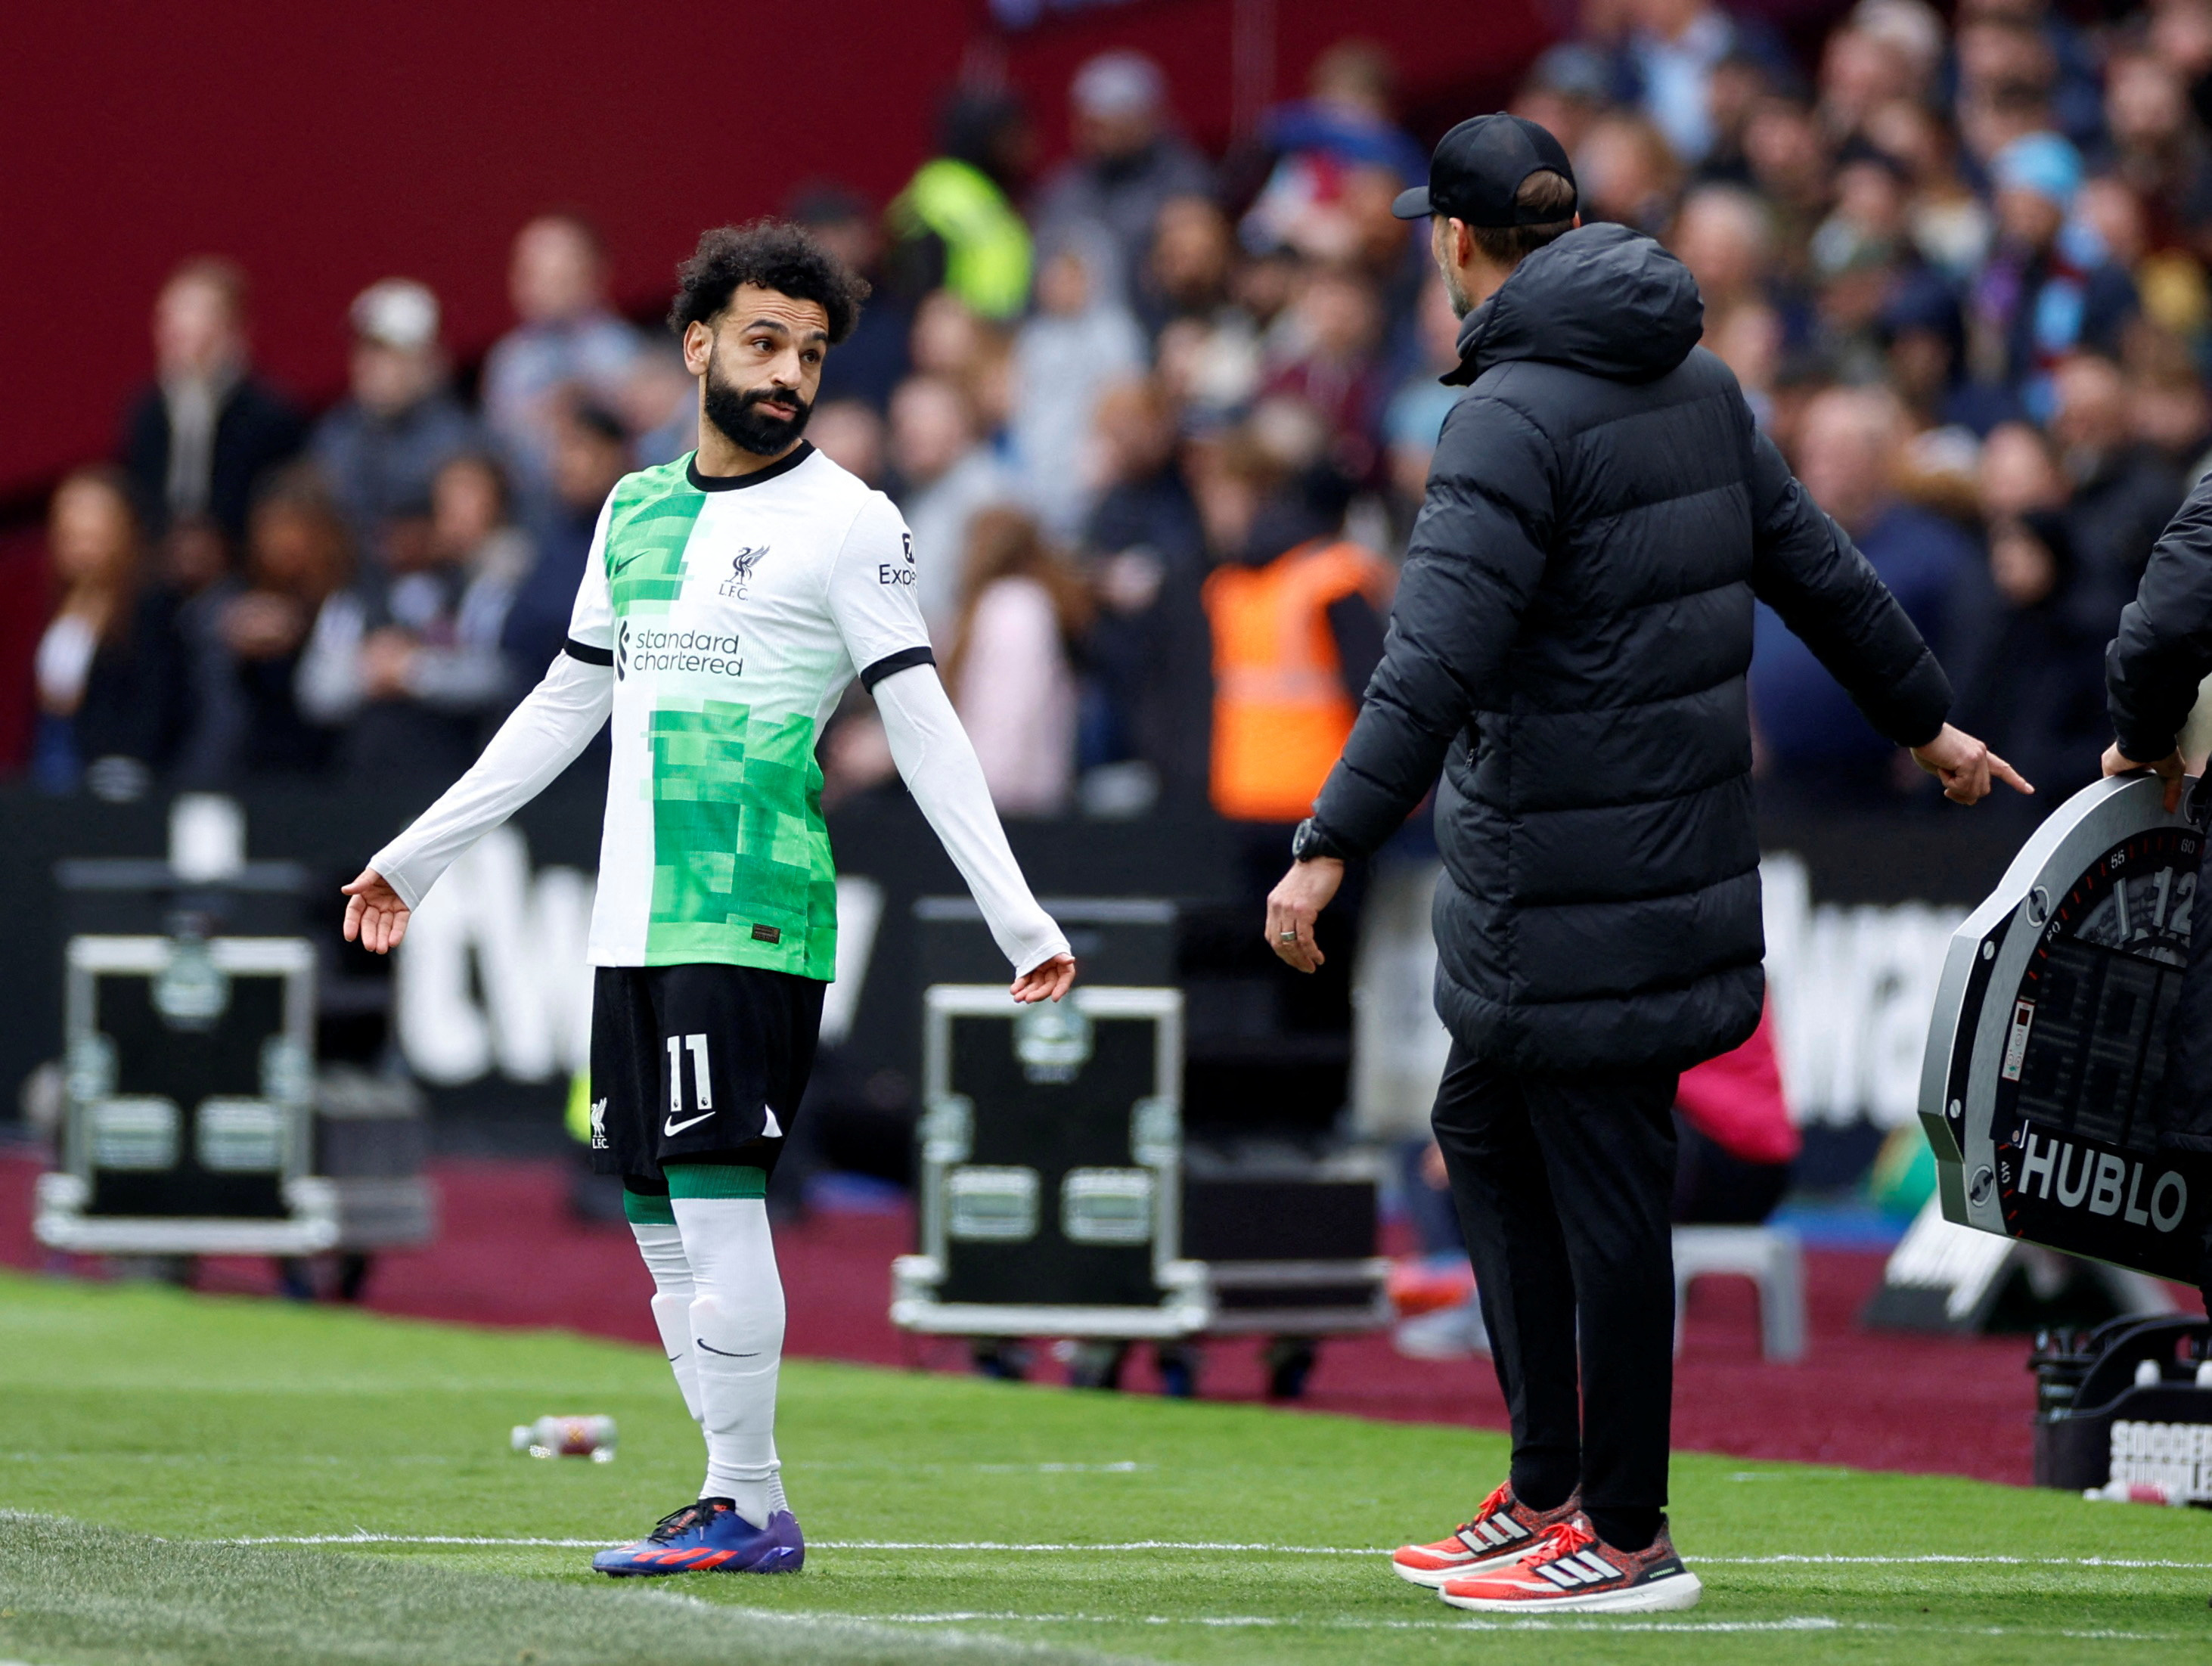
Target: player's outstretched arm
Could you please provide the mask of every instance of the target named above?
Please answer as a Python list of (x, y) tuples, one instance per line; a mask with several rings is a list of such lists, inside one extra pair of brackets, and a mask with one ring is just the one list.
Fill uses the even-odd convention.
[(923, 662), (894, 672), (874, 683), (873, 692), (895, 761), (909, 791), (967, 882), (999, 945), (1016, 967), (1012, 997), (1024, 1004), (1061, 999), (1073, 982), (1077, 966), (1065, 936), (1035, 899), (1013, 857), (975, 756), (933, 666)]
[(376, 953), (386, 953), (403, 939), (412, 910), (447, 867), (487, 831), (501, 824), (566, 769), (604, 725), (611, 708), (613, 678), (610, 666), (577, 655), (573, 649), (557, 657), (544, 678), (502, 725), (476, 763), (398, 837), (376, 854), (359, 877), (342, 890), (348, 901), (343, 934)]

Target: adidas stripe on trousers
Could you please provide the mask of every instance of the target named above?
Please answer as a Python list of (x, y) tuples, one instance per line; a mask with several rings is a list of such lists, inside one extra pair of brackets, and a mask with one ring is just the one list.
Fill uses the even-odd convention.
[(1455, 1043), (1431, 1116), (1476, 1277), (1498, 1378), (1510, 1414), (1515, 1494), (1536, 1508), (1555, 1508), (1578, 1486), (1599, 1538), (1621, 1549), (1641, 1549), (1656, 1533), (1667, 1500), (1674, 1311), (1670, 1209), (1676, 1146), (1672, 1116), (1678, 1073), (1649, 1067), (1567, 1075), (1516, 1072), (1474, 1058)]

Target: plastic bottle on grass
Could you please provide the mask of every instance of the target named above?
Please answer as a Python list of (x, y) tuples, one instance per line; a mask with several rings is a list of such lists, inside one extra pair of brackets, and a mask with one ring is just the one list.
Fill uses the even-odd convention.
[(617, 1436), (614, 1419), (605, 1415), (547, 1415), (529, 1425), (514, 1426), (510, 1438), (513, 1450), (539, 1458), (582, 1456), (604, 1464), (614, 1458)]

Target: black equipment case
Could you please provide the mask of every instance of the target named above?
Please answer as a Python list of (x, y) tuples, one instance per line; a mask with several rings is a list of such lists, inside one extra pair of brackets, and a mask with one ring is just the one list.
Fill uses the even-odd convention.
[(1176, 909), (1164, 901), (1059, 898), (1045, 905), (1069, 933), (1084, 975), (1066, 1002), (1020, 1009), (1008, 999), (1004, 964), (972, 902), (927, 897), (916, 904), (922, 970), (924, 1112), (919, 1138), (920, 1252), (896, 1262), (893, 1322), (914, 1332), (970, 1336), (1167, 1341), (1242, 1333), (1311, 1336), (1373, 1329), (1389, 1322), (1386, 1262), (1376, 1256), (1378, 1170), (1363, 1152), (1318, 1158), (1294, 1146), (1256, 1140), (1219, 1151), (1186, 1145), (1182, 1116), (1183, 996), (1176, 983)]

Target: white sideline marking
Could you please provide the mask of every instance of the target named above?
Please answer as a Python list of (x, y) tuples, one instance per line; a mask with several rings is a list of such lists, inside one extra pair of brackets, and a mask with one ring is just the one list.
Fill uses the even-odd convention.
[[(1186, 1616), (1069, 1614), (1028, 1614), (1013, 1612), (957, 1611), (935, 1614), (878, 1614), (868, 1617), (878, 1623), (925, 1625), (990, 1622), (995, 1623), (1183, 1626), (1218, 1628), (1318, 1628), (1347, 1630), (1446, 1630), (1545, 1629), (1559, 1626), (1564, 1617), (1534, 1618), (1501, 1621), (1480, 1620), (1395, 1620), (1364, 1617), (1318, 1617), (1237, 1615)], [(1771, 1620), (1670, 1622), (1649, 1620), (1572, 1622), (1576, 1629), (1702, 1632), (1795, 1632), (1843, 1629), (1844, 1623), (1831, 1618), (1808, 1616)]]
[(2212, 1562), (2108, 1557), (2036, 1558), (1998, 1554), (1974, 1555), (1935, 1554), (1905, 1556), (1784, 1554), (1751, 1557), (1692, 1556), (1686, 1560), (1699, 1565), (1731, 1566), (1807, 1565), (1915, 1566), (1926, 1565), (2008, 1566), (2045, 1567), (2099, 1567), (2193, 1571), (2212, 1569)]
[[(1390, 1554), (1381, 1548), (1288, 1545), (1258, 1542), (1144, 1541), (1096, 1543), (991, 1541), (816, 1541), (809, 1547), (824, 1550), (953, 1552), (1057, 1554), (1111, 1554), (1171, 1551), (1363, 1557)], [(2057, 1558), (1934, 1554), (1899, 1556), (1808, 1554), (1782, 1554), (1747, 1557), (1693, 1555), (1686, 1559), (1695, 1566), (1967, 1566), (2212, 1571), (2212, 1561), (2107, 1557)], [(358, 1530), (350, 1534), (239, 1537), (210, 1541), (237, 1545), (405, 1544), (526, 1547), (601, 1548), (626, 1541), (569, 1538), (386, 1535)]]
[[(1362, 1616), (1312, 1617), (1231, 1615), (1185, 1616), (1018, 1613), (1014, 1611), (950, 1611), (846, 1617), (869, 1625), (1048, 1624), (1180, 1626), (1218, 1628), (1300, 1628), (1357, 1631), (1545, 1631), (1727, 1633), (1856, 1632), (2152, 1642), (2199, 1640), (2198, 1634), (2009, 1626), (1909, 1626), (1894, 1622), (1843, 1620), (1826, 1616), (1798, 1616), (1770, 1620), (1676, 1620), (1579, 1614), (1489, 1619), (1474, 1616), (1451, 1620), (1395, 1620)], [(788, 1611), (743, 1608), (667, 1592), (667, 1599), (763, 1620), (789, 1618)]]
[(245, 1536), (206, 1541), (236, 1546), (280, 1545), (406, 1544), (532, 1547), (604, 1548), (626, 1541), (574, 1538), (504, 1537), (470, 1535), (410, 1535), (374, 1534), (359, 1530), (349, 1534), (337, 1535)]

